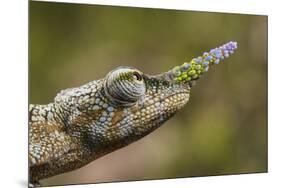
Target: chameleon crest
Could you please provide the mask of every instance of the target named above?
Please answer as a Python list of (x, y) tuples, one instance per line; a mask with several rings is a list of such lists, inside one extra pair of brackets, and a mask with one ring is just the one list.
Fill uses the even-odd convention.
[(237, 46), (237, 42), (230, 42), (204, 53), (204, 54), (169, 71), (158, 75), (151, 76), (131, 67), (118, 67), (107, 74), (104, 78), (90, 82), (79, 87), (62, 90), (55, 98), (54, 102), (46, 105), (30, 105), (29, 114), (29, 153), (30, 175), (30, 182), (36, 184), (39, 180), (79, 168), (100, 157), (106, 154), (114, 151), (136, 141), (150, 133), (161, 125), (171, 117), (188, 102), (190, 95), (190, 91), (193, 84), (203, 73), (208, 71), (209, 67), (216, 64), (233, 53)]

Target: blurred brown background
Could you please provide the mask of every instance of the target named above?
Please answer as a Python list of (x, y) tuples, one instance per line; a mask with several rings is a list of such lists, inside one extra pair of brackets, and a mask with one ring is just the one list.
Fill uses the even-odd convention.
[(104, 6), (98, 5), (86, 5), (59, 3), (30, 2), (29, 13), (29, 89), (30, 103), (41, 104), (51, 103), (57, 92), (65, 88), (74, 87), (105, 76), (109, 71), (118, 66), (132, 66), (148, 74), (158, 74), (202, 54), (202, 53), (231, 40), (237, 41), (239, 47), (236, 53), (219, 65), (212, 69), (198, 81), (191, 94), (191, 99), (187, 106), (160, 128), (148, 136), (133, 144), (99, 159), (78, 170), (51, 178), (43, 181), (43, 185), (86, 183), (183, 177), (262, 172), (267, 172), (267, 17), (263, 16), (184, 11)]

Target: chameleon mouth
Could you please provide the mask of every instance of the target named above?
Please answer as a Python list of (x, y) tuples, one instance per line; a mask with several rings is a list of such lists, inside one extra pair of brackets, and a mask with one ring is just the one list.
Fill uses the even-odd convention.
[[(190, 96), (188, 92), (177, 92), (179, 93), (175, 93), (167, 97), (168, 100), (165, 99), (164, 101), (165, 103), (165, 100), (169, 102), (170, 106), (177, 106), (181, 107), (188, 102)], [(169, 100), (171, 101), (170, 103)]]
[(160, 126), (161, 122), (163, 122), (167, 120), (173, 115), (174, 115), (176, 111), (180, 109), (188, 102), (189, 98), (189, 92), (185, 92), (181, 91), (167, 96), (166, 94), (162, 100), (161, 98), (149, 99), (146, 101), (147, 105), (143, 106), (139, 109), (140, 108), (136, 108), (133, 112), (133, 120), (142, 125), (141, 128), (148, 127), (154, 124), (159, 124)]
[(189, 99), (189, 92), (185, 91), (186, 92), (182, 91), (181, 92), (177, 92), (167, 96), (164, 96), (164, 98), (159, 98), (157, 97), (153, 99), (148, 100), (148, 105), (144, 106), (143, 110), (154, 106), (157, 107), (167, 108), (173, 106), (180, 106), (180, 107), (187, 103)]

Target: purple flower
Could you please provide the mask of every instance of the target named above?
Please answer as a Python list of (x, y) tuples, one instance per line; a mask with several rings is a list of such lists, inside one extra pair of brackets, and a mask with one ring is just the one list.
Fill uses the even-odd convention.
[(222, 55), (221, 50), (217, 49), (215, 51), (215, 57), (217, 58), (221, 58)]
[(229, 51), (228, 50), (224, 50), (224, 55), (225, 57), (229, 57)]
[[(210, 52), (214, 55), (216, 59), (223, 59), (229, 57), (230, 54), (233, 54), (235, 49), (237, 49), (237, 42), (230, 41), (230, 42), (223, 45), (218, 48), (212, 49)], [(214, 62), (216, 65), (216, 61), (217, 63), (220, 62), (215, 60)]]
[(212, 55), (211, 57), (210, 55), (206, 57), (205, 60), (206, 61), (210, 61), (212, 59)]
[(181, 71), (185, 72), (187, 70), (192, 66), (188, 63), (187, 63), (183, 64), (183, 66), (181, 67)]
[(196, 63), (201, 63), (202, 61), (202, 57), (197, 57), (199, 58), (196, 58), (195, 62), (196, 60)]
[(210, 66), (215, 64), (219, 64), (221, 60), (226, 58), (230, 56), (231, 53), (232, 55), (237, 48), (237, 42), (236, 42), (231, 41), (219, 47), (212, 49), (208, 52), (204, 52), (203, 55), (193, 59), (192, 60), (190, 63), (185, 63), (179, 68), (175, 68), (174, 71), (174, 75), (179, 76), (181, 76), (182, 72), (187, 72), (189, 69), (193, 71), (193, 70), (198, 72), (196, 73), (199, 75), (203, 73), (201, 71), (207, 72)]
[(216, 59), (214, 62), (214, 64), (219, 64), (220, 60), (221, 59)]
[(203, 64), (203, 66), (208, 66), (209, 64), (209, 62), (208, 61), (204, 61)]

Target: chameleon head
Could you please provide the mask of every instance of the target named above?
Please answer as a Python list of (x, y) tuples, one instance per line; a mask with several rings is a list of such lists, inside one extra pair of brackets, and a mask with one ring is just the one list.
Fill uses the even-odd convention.
[(219, 64), (220, 60), (224, 59), (234, 52), (237, 47), (237, 42), (230, 42), (221, 46), (203, 54), (203, 55), (193, 59), (188, 63), (178, 66), (167, 72), (155, 76), (147, 75), (134, 68), (128, 67), (120, 67), (110, 72), (106, 77), (103, 84), (104, 92), (110, 106), (114, 108), (115, 113), (108, 123), (107, 134), (109, 140), (115, 139), (119, 141), (120, 138), (127, 138), (122, 141), (124, 142), (132, 142), (128, 140), (136, 140), (146, 135), (161, 125), (173, 115), (188, 102), (190, 94), (190, 90), (193, 84), (203, 73), (208, 71), (209, 67), (215, 64)]
[[(190, 94), (190, 90), (196, 80), (213, 65), (219, 64), (221, 60), (232, 54), (237, 47), (237, 42), (230, 42), (204, 53), (203, 55), (193, 59), (189, 62), (176, 67), (167, 72), (153, 76), (145, 74), (135, 68), (127, 67), (119, 67), (108, 73), (104, 79), (97, 80), (80, 87), (62, 91), (56, 98), (55, 102), (64, 109), (68, 109), (66, 120), (70, 134), (83, 137), (91, 147), (100, 156), (104, 154), (115, 150), (131, 143), (150, 133), (161, 125), (172, 116), (188, 102)], [(104, 148), (109, 148), (105, 151), (104, 152)]]
[(165, 121), (169, 119), (174, 113), (188, 102), (189, 97), (190, 85), (185, 83), (184, 84), (175, 82), (167, 73), (154, 76), (147, 75), (134, 68), (128, 67), (120, 67), (108, 73), (103, 84), (103, 90), (109, 105), (113, 107), (115, 114), (109, 123), (110, 127), (107, 132), (109, 136), (108, 139), (116, 138), (117, 139), (125, 137), (137, 139), (149, 133), (161, 125)]

